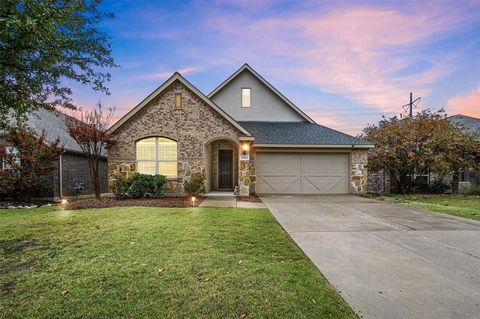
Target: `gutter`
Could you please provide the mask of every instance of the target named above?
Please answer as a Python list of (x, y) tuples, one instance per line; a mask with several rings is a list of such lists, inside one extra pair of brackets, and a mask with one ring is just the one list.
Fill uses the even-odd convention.
[(375, 147), (375, 145), (371, 144), (354, 144), (348, 145), (330, 144), (253, 144), (253, 147), (263, 147), (290, 148), (341, 148), (364, 149), (370, 149)]

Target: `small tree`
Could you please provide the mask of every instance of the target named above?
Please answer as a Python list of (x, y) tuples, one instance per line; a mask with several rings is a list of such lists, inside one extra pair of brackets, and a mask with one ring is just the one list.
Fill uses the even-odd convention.
[(96, 110), (90, 111), (80, 110), (78, 118), (74, 117), (67, 117), (66, 123), (69, 134), (79, 145), (88, 160), (89, 167), (89, 171), (96, 198), (100, 198), (100, 189), (99, 168), (101, 160), (105, 155), (108, 148), (117, 143), (111, 138), (107, 132), (113, 117), (114, 109), (109, 109), (108, 114), (103, 112), (101, 103), (98, 103)]
[(410, 191), (416, 174), (425, 173), (434, 173), (440, 175), (452, 174), (455, 178), (459, 170), (466, 170), (478, 168), (479, 164), (480, 144), (472, 135), (464, 132), (450, 123), (442, 110), (435, 112), (425, 110), (417, 113), (413, 118), (399, 118), (395, 116), (388, 119), (385, 118), (376, 125), (371, 125), (364, 129), (361, 137), (375, 144), (375, 148), (369, 152), (369, 171), (376, 172), (383, 170), (391, 175), (398, 191), (404, 193)]
[(3, 169), (0, 170), (0, 192), (3, 196), (16, 197), (14, 198), (28, 199), (33, 195), (42, 195), (41, 192), (46, 190), (53, 185), (45, 184), (45, 178), (47, 173), (52, 172), (55, 168), (54, 162), (63, 151), (59, 144), (59, 139), (47, 143), (45, 131), (39, 136), (30, 130), (25, 128), (16, 128), (9, 131), (6, 140), (6, 144), (0, 146), (0, 156), (3, 161)]

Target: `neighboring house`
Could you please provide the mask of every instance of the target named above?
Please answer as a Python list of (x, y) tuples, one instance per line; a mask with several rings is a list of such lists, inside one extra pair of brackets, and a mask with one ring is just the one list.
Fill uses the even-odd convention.
[[(448, 120), (463, 130), (475, 136), (480, 140), (480, 119), (464, 115), (457, 114), (452, 116), (448, 117)], [(462, 189), (469, 188), (471, 185), (476, 186), (480, 186), (480, 172), (465, 171), (461, 171), (459, 174), (459, 188)]]
[[(47, 194), (43, 194), (43, 197), (54, 199), (67, 196), (72, 196), (76, 195), (75, 189), (76, 185), (84, 186), (78, 195), (86, 195), (94, 193), (89, 172), (88, 162), (80, 147), (72, 137), (68, 133), (66, 126), (66, 120), (68, 115), (57, 111), (49, 111), (45, 109), (41, 109), (29, 115), (25, 124), (38, 135), (45, 131), (47, 141), (60, 140), (60, 144), (64, 149), (64, 153), (60, 155), (58, 160), (55, 164), (55, 170), (45, 179), (52, 185), (50, 190)], [(101, 192), (104, 193), (108, 191), (108, 168), (106, 154), (100, 165), (100, 170)], [(0, 135), (0, 141), (4, 142), (5, 138)]]
[(200, 91), (177, 72), (111, 127), (109, 132), (118, 143), (108, 151), (109, 177), (112, 182), (117, 175), (130, 176), (135, 172), (167, 175), (167, 193), (183, 193), (183, 184), (192, 172), (202, 172), (206, 174), (206, 190), (232, 190), (238, 187), (240, 195), (259, 194), (334, 194), (363, 193), (367, 191), (367, 150), (373, 146), (368, 142), (317, 124), (247, 64), (245, 64), (207, 96)]

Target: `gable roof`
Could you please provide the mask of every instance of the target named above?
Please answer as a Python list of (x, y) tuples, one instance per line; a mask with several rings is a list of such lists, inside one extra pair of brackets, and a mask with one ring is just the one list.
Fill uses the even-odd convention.
[(450, 122), (458, 126), (463, 130), (480, 138), (480, 119), (474, 117), (458, 114), (454, 115), (447, 118)]
[(243, 121), (239, 122), (252, 133), (255, 139), (254, 146), (268, 146), (285, 147), (289, 146), (296, 147), (302, 146), (307, 147), (360, 147), (369, 148), (373, 147), (372, 143), (363, 140), (332, 129), (315, 123), (297, 122), (275, 122)]
[(303, 117), (307, 122), (312, 123), (316, 122), (312, 119), (299, 108), (279, 91), (258, 73), (251, 67), (246, 63), (236, 71), (222, 83), (210, 93), (208, 94), (208, 98), (212, 98), (216, 94), (224, 87), (240, 74), (242, 72), (246, 70), (250, 72), (253, 75), (268, 88), (273, 92), (282, 100), (295, 111)]
[(115, 123), (108, 131), (110, 134), (113, 133), (125, 123), (151, 101), (169, 87), (173, 83), (178, 80), (189, 89), (192, 91), (206, 103), (221, 115), (229, 122), (243, 133), (248, 136), (252, 135), (230, 116), (212, 101), (208, 98), (199, 90), (187, 80), (179, 73), (175, 72), (172, 76), (161, 85), (136, 106)]

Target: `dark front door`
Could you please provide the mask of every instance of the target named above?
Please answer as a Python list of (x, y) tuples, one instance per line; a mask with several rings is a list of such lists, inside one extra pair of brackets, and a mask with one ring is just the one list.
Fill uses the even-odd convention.
[(218, 182), (218, 187), (221, 189), (233, 189), (233, 150), (218, 150), (218, 177), (219, 175)]

